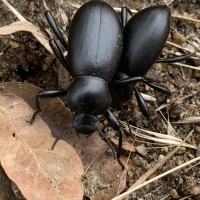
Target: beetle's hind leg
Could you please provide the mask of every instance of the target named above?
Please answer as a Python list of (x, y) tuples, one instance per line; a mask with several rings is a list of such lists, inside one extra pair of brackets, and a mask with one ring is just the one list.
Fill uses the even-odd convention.
[[(68, 63), (63, 54), (59, 46), (55, 40), (51, 37), (42, 24), (38, 21), (39, 26), (40, 28), (45, 34), (48, 38), (49, 42), (49, 44), (54, 53), (60, 62), (65, 68), (68, 72), (69, 71), (69, 67)], [(66, 49), (67, 51), (67, 44), (62, 36), (58, 27), (50, 11), (46, 11), (45, 14), (46, 17), (52, 29), (53, 30), (60, 41)], [(65, 43), (65, 47), (63, 43), (63, 41)]]
[(34, 122), (35, 118), (41, 111), (40, 102), (40, 98), (52, 98), (62, 96), (67, 94), (67, 90), (43, 90), (45, 91), (40, 91), (37, 93), (35, 101), (36, 109), (35, 113), (33, 114), (31, 120), (27, 121), (30, 122), (32, 124)]
[(168, 88), (157, 83), (157, 81), (147, 77), (143, 77), (143, 82), (155, 90), (159, 92), (163, 93), (167, 95), (171, 95), (171, 93), (169, 89)]
[(55, 34), (58, 38), (61, 43), (65, 48), (67, 51), (68, 49), (68, 45), (64, 38), (63, 37), (63, 36), (59, 28), (56, 23), (54, 18), (52, 14), (48, 9), (46, 12), (45, 10), (45, 16), (47, 20), (49, 25)]
[[(159, 84), (159, 82), (153, 79), (147, 77), (139, 76), (133, 76), (135, 77), (130, 77), (122, 79), (112, 81), (111, 83), (113, 86), (117, 86), (118, 85), (125, 86), (131, 84), (137, 83), (138, 82), (142, 82), (146, 84), (155, 90), (159, 92), (163, 93), (167, 95), (171, 95), (171, 94), (170, 90), (166, 87)], [(144, 99), (139, 91), (134, 87), (135, 94), (139, 107), (143, 114), (147, 117), (149, 116), (149, 110), (147, 105)]]
[(135, 94), (138, 104), (139, 107), (141, 111), (145, 117), (149, 117), (150, 115), (150, 114), (147, 104), (139, 91), (134, 87)]

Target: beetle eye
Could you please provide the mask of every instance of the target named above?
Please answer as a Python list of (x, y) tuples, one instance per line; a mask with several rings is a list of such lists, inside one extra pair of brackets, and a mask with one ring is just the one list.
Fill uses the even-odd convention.
[(90, 135), (91, 134), (97, 130), (100, 124), (100, 123), (97, 117), (92, 115), (80, 114), (76, 114), (74, 115), (73, 124), (73, 128), (78, 132), (86, 135)]

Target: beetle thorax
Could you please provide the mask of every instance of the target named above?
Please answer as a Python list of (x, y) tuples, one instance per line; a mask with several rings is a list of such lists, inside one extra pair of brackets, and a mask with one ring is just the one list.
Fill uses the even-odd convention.
[(103, 114), (107, 110), (111, 103), (111, 96), (108, 87), (108, 82), (98, 77), (90, 76), (80, 76), (75, 78), (70, 87), (67, 96), (67, 102), (71, 110), (77, 114), (78, 113), (82, 113), (92, 115), (96, 115)]

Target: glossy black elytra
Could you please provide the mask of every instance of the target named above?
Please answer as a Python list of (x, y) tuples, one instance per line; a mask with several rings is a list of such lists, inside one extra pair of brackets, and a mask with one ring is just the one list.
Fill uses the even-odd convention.
[(170, 91), (166, 87), (159, 85), (157, 81), (144, 77), (147, 72), (156, 61), (161, 62), (174, 62), (181, 61), (187, 58), (187, 55), (173, 57), (173, 58), (162, 59), (158, 59), (159, 55), (161, 52), (164, 46), (170, 31), (170, 24), (171, 14), (170, 9), (166, 6), (155, 6), (144, 9), (131, 17), (127, 23), (127, 13), (133, 14), (131, 12), (127, 7), (123, 7), (121, 13), (123, 33), (123, 51), (121, 61), (114, 79), (112, 83), (110, 88), (112, 92), (113, 101), (113, 105), (119, 108), (121, 103), (128, 100), (132, 95), (134, 90), (140, 109), (145, 116), (149, 117), (149, 111), (147, 105), (139, 91), (134, 87), (134, 83), (141, 81), (158, 91), (169, 95)]
[(62, 44), (68, 52), (68, 57), (66, 61), (56, 41), (48, 35), (48, 33), (44, 30), (49, 39), (49, 43), (55, 54), (62, 64), (69, 72), (74, 79), (68, 89), (64, 90), (47, 90), (39, 92), (36, 97), (36, 104), (37, 110), (30, 121), (32, 123), (37, 115), (41, 110), (39, 103), (39, 99), (42, 98), (56, 97), (62, 95), (66, 95), (66, 103), (74, 114), (73, 121), (73, 128), (80, 133), (89, 135), (98, 129), (100, 123), (98, 119), (98, 115), (104, 115), (106, 119), (110, 122), (112, 128), (118, 132), (119, 138), (118, 151), (116, 153), (113, 147), (104, 133), (99, 130), (100, 135), (105, 139), (110, 146), (114, 154), (114, 156), (118, 158), (118, 162), (122, 165), (119, 159), (121, 151), (122, 141), (122, 134), (119, 123), (112, 113), (108, 109), (111, 103), (111, 96), (108, 85), (116, 73), (122, 51), (122, 31), (120, 21), (116, 13), (111, 6), (104, 2), (100, 1), (90, 1), (81, 6), (76, 13), (71, 23), (68, 38), (68, 45), (64, 40), (60, 31), (56, 24), (54, 19), (49, 10), (44, 13), (50, 26)]

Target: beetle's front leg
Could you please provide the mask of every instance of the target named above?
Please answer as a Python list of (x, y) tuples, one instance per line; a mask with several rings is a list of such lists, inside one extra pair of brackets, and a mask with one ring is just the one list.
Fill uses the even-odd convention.
[(32, 124), (34, 122), (35, 118), (37, 115), (37, 114), (41, 112), (40, 102), (40, 98), (51, 98), (58, 97), (64, 95), (68, 94), (67, 93), (67, 90), (43, 90), (45, 91), (40, 91), (37, 93), (35, 101), (36, 109), (35, 113), (33, 114), (31, 120), (27, 122), (30, 122)]
[(120, 125), (118, 121), (114, 115), (108, 110), (104, 113), (105, 118), (107, 119), (110, 124), (112, 128), (118, 132), (119, 141), (117, 151), (117, 159), (119, 164), (121, 165), (123, 171), (125, 167), (124, 166), (120, 159), (122, 148), (122, 132), (120, 128)]
[[(49, 44), (54, 53), (59, 60), (61, 64), (65, 67), (66, 70), (70, 72), (69, 70), (69, 66), (67, 61), (64, 56), (59, 46), (55, 40), (51, 37), (44, 27), (40, 22), (38, 22), (41, 29), (45, 34), (48, 38), (49, 42)], [(62, 42), (63, 40), (66, 44), (65, 40), (60, 38), (58, 33), (59, 31), (59, 30), (55, 22), (52, 15), (48, 13), (51, 11), (46, 11), (48, 16), (47, 18), (49, 19), (49, 23), (51, 27), (55, 27), (51, 29), (53, 29), (57, 34), (56, 34), (62, 44)], [(52, 16), (52, 20), (51, 18), (50, 16)], [(61, 33), (60, 36), (62, 37)], [(57, 29), (55, 28), (57, 27)], [(65, 48), (67, 48), (66, 46)]]

